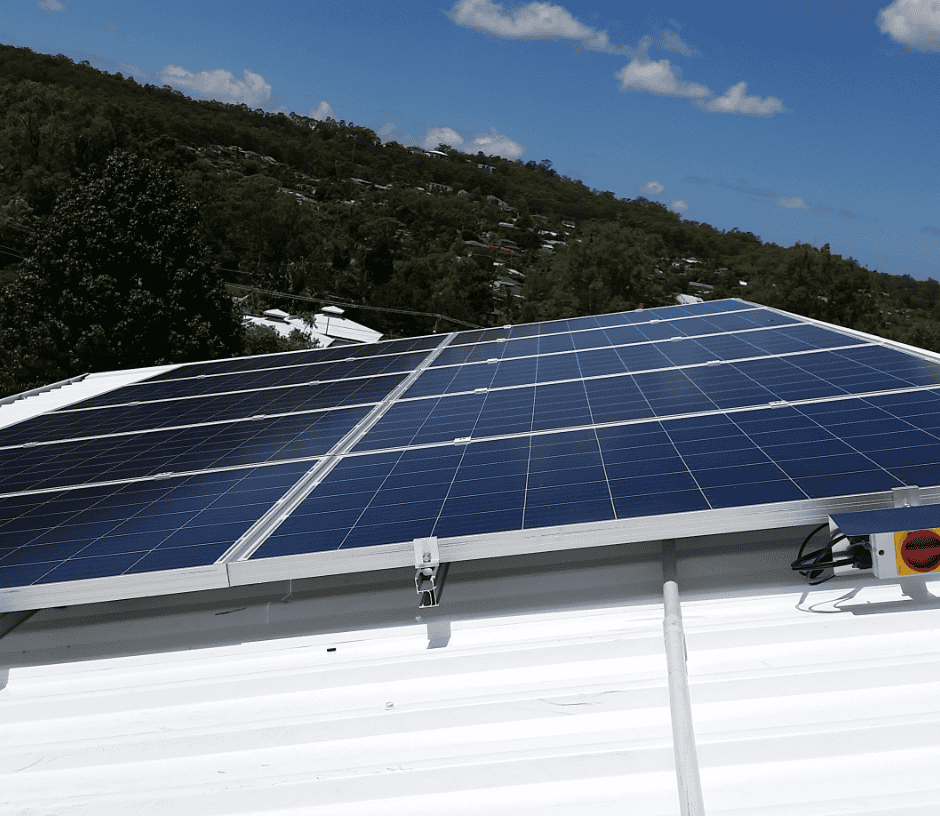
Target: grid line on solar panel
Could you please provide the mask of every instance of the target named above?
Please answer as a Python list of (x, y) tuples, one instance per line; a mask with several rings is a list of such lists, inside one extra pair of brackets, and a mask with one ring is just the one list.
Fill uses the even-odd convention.
[[(108, 434), (204, 424), (208, 422), (287, 414), (326, 408), (343, 408), (380, 403), (406, 376), (394, 374), (349, 383), (342, 382), (313, 386), (292, 386), (288, 388), (255, 391), (217, 396), (213, 395), (185, 400), (91, 409), (61, 413), (44, 414), (0, 430), (0, 446), (76, 438), (74, 434), (86, 428), (89, 415), (100, 423), (107, 423)], [(185, 404), (185, 410), (177, 410), (181, 404)]]
[(434, 349), (440, 342), (441, 335), (427, 335), (422, 337), (385, 341), (375, 343), (343, 346), (227, 359), (186, 364), (167, 372), (157, 375), (144, 382), (153, 382), (165, 379), (177, 379), (194, 377), (205, 374), (259, 370), (275, 367), (298, 358), (325, 361), (351, 359), (365, 357), (374, 357)]
[[(357, 446), (357, 450), (380, 449), (465, 437), (501, 393), (536, 391), (536, 409), (526, 418), (516, 410), (491, 412), (485, 423), (497, 427), (492, 435), (508, 432), (498, 428), (501, 421), (508, 427), (524, 420), (534, 429), (553, 428), (587, 424), (572, 419), (589, 408), (608, 422), (650, 416), (674, 416), (726, 408), (909, 388), (921, 384), (940, 385), (940, 364), (926, 361), (905, 379), (889, 372), (904, 366), (906, 354), (877, 346), (862, 363), (831, 350), (803, 352), (743, 361), (726, 361), (642, 372), (497, 388), (492, 387), (425, 398), (403, 398), (396, 403)], [(573, 401), (578, 382), (586, 383), (588, 403)]]
[(736, 325), (729, 325), (728, 320), (714, 322), (703, 317), (685, 317), (672, 321), (651, 321), (646, 330), (640, 325), (606, 326), (553, 335), (532, 335), (519, 338), (500, 337), (470, 345), (451, 345), (439, 359), (438, 366), (464, 362), (477, 362), (487, 360), (493, 357), (524, 356), (538, 353), (543, 342), (548, 349), (553, 344), (560, 344), (569, 349), (576, 349), (646, 343), (676, 337), (690, 337), (712, 334), (723, 334), (771, 328), (800, 328), (818, 332), (822, 331), (817, 327), (762, 310), (752, 310), (762, 315), (760, 319), (743, 319)]
[(532, 324), (514, 325), (460, 332), (451, 345), (459, 346), (487, 342), (492, 338), (504, 337), (508, 333), (509, 337), (551, 334), (561, 334), (583, 330), (643, 323), (647, 324), (670, 320), (731, 312), (758, 311), (773, 315), (777, 320), (782, 316), (763, 307), (735, 299), (696, 304), (694, 312), (687, 306), (673, 306), (587, 317), (563, 319)]
[(6, 449), (0, 465), (0, 493), (15, 489), (19, 491), (96, 482), (118, 478), (140, 478), (163, 472), (193, 472), (226, 466), (301, 459), (328, 453), (371, 410), (369, 405), (354, 408), (294, 414), (256, 420), (222, 422), (177, 429), (111, 436)]
[(0, 498), (0, 589), (91, 578), (101, 578), (213, 564), (252, 523), (278, 501), (287, 489), (310, 467), (308, 462), (235, 469), (164, 479), (145, 480)]
[[(705, 347), (711, 358), (678, 364), (660, 351), (657, 344), (639, 344), (651, 347), (643, 356), (640, 365), (649, 366), (631, 368), (618, 353), (618, 347), (503, 360), (496, 367), (481, 363), (458, 364), (442, 368), (429, 368), (407, 392), (403, 399), (416, 399), (424, 396), (453, 394), (484, 388), (520, 387), (529, 384), (555, 382), (582, 378), (586, 380), (615, 375), (648, 373), (655, 371), (766, 359), (774, 360), (800, 354), (815, 353), (823, 349), (803, 349), (767, 354), (748, 355), (762, 351), (758, 346), (743, 350), (740, 357), (726, 352), (722, 357)], [(827, 351), (839, 351), (860, 347), (861, 344), (828, 347)], [(550, 359), (546, 366), (535, 374), (535, 360)], [(581, 372), (581, 376), (564, 377), (554, 372), (574, 372), (574, 368)], [(629, 362), (636, 366), (637, 356)], [(656, 366), (657, 356), (661, 365)], [(543, 380), (542, 370), (547, 372)]]
[(94, 408), (199, 397), (303, 385), (316, 385), (355, 379), (371, 379), (379, 376), (410, 372), (426, 358), (428, 353), (423, 351), (416, 354), (397, 355), (377, 358), (360, 358), (335, 363), (317, 364), (311, 363), (252, 371), (199, 376), (192, 378), (173, 380), (146, 380), (128, 385), (59, 409), (57, 414)]
[[(598, 419), (593, 423), (572, 424), (539, 428), (534, 426), (528, 413), (509, 430), (500, 430), (480, 436), (467, 435), (453, 438), (446, 434), (444, 439), (426, 439), (386, 447), (364, 448), (354, 448), (343, 456), (357, 456), (381, 453), (390, 453), (409, 448), (442, 447), (483, 442), (506, 441), (526, 436), (550, 435), (567, 431), (595, 429), (646, 424), (714, 416), (730, 416), (758, 411), (819, 405), (857, 399), (888, 399), (907, 394), (938, 394), (937, 385), (911, 387), (885, 391), (862, 392), (854, 394), (841, 394), (790, 401), (780, 400), (757, 404), (723, 408), (714, 405), (710, 408), (686, 413), (656, 415), (649, 406), (645, 413), (628, 419)], [(516, 404), (528, 404), (529, 392), (514, 388), (520, 394)], [(477, 426), (492, 430), (492, 426), (485, 427), (481, 417)], [(645, 400), (642, 394), (637, 395), (641, 405)], [(505, 406), (501, 406), (493, 412), (500, 414)], [(940, 417), (935, 424), (940, 429)]]
[[(940, 477), (940, 393), (928, 389), (865, 398), (847, 397), (797, 406), (751, 408), (700, 416), (518, 435), (514, 438), (482, 440), (460, 446), (444, 445), (347, 455), (287, 521), (253, 554), (254, 558), (410, 541), (428, 535), (449, 537), (702, 510), (749, 506), (887, 491), (902, 484), (936, 484)], [(875, 422), (883, 433), (872, 434)]]

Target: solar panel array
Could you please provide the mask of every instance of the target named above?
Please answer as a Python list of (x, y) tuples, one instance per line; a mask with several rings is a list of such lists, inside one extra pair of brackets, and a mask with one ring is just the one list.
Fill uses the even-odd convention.
[[(940, 362), (740, 300), (724, 301), (458, 333), (352, 347), (191, 364), (0, 430), (0, 590), (226, 563), (357, 550), (433, 536), (445, 539), (551, 528), (879, 492), (904, 485), (940, 483)], [(295, 509), (255, 533), (289, 492)]]

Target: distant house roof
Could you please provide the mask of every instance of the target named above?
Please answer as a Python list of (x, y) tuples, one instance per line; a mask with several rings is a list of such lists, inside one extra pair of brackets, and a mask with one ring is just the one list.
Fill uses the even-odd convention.
[(383, 334), (347, 318), (337, 316), (330, 314), (316, 314), (314, 318), (315, 329), (335, 342), (344, 343), (372, 343), (377, 342), (382, 338)]
[(328, 306), (323, 308), (330, 311), (326, 314), (316, 314), (312, 325), (302, 318), (278, 309), (266, 310), (261, 317), (255, 316), (246, 316), (245, 322), (250, 324), (269, 327), (275, 330), (280, 336), (287, 337), (295, 330), (299, 330), (311, 339), (316, 341), (321, 348), (334, 344), (371, 343), (381, 340), (382, 334), (354, 321), (338, 316), (344, 312), (337, 307)]

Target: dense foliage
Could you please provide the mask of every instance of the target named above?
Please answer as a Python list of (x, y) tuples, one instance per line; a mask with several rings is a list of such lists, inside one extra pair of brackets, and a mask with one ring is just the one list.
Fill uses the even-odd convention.
[[(258, 306), (297, 309), (291, 295), (370, 307), (350, 315), (392, 336), (464, 328), (439, 314), (477, 325), (547, 319), (673, 303), (676, 293), (740, 297), (939, 350), (940, 284), (870, 272), (854, 261), (805, 244), (784, 248), (737, 230), (725, 232), (682, 217), (647, 199), (623, 200), (556, 173), (549, 160), (523, 162), (461, 153), (441, 144), (436, 155), (379, 139), (373, 131), (347, 123), (189, 99), (171, 88), (147, 85), (59, 57), (0, 45), (0, 285), (13, 286), (6, 298), (19, 299), (38, 268), (76, 262), (67, 243), (51, 244), (34, 259), (33, 235), (65, 229), (64, 219), (74, 218), (87, 229), (105, 229), (75, 202), (78, 179), (100, 176), (109, 156), (120, 150), (169, 168), (192, 203), (184, 218), (226, 282), (285, 293)], [(69, 352), (64, 352), (64, 329), (46, 328), (45, 345), (33, 343), (34, 355), (52, 354), (50, 371), (74, 371), (94, 359), (103, 366), (135, 364), (120, 335), (68, 328)], [(231, 349), (231, 334), (195, 334), (192, 346), (173, 340), (165, 353), (174, 359)], [(242, 334), (242, 352), (285, 343)], [(99, 312), (130, 295), (130, 289), (105, 289)], [(123, 280), (137, 280), (137, 260), (128, 261)], [(148, 289), (151, 307), (162, 296), (160, 287)], [(142, 336), (167, 330), (154, 321)], [(103, 326), (94, 308), (83, 319)], [(3, 331), (17, 331), (7, 311)]]
[(40, 233), (32, 241), (18, 277), (6, 287), (0, 298), (0, 346), (5, 356), (4, 375), (18, 385), (60, 379), (85, 372), (227, 356), (240, 351), (242, 344), (241, 322), (198, 235), (198, 210), (171, 173), (155, 162), (118, 151), (107, 160), (100, 172), (82, 173), (58, 198)]

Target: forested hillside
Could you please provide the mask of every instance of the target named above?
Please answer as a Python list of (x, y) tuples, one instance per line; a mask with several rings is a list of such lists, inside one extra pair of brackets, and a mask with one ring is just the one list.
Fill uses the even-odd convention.
[[(9, 324), (29, 318), (18, 304), (28, 299), (39, 244), (51, 229), (63, 230), (64, 198), (103, 176), (109, 156), (133, 154), (165, 172), (193, 208), (192, 230), (211, 269), (232, 295), (246, 295), (251, 287), (305, 299), (252, 294), (249, 301), (255, 308), (317, 309), (316, 301), (358, 305), (349, 315), (393, 336), (510, 322), (521, 322), (671, 304), (680, 293), (711, 297), (737, 296), (940, 351), (940, 283), (879, 274), (821, 248), (800, 244), (785, 249), (738, 230), (724, 232), (680, 216), (646, 199), (621, 199), (555, 173), (549, 160), (523, 162), (447, 149), (428, 152), (381, 140), (370, 130), (347, 123), (189, 99), (165, 85), (161, 88), (26, 49), (0, 46), (0, 320), (0, 350), (7, 358), (27, 340)], [(109, 357), (58, 358), (54, 366), (32, 362), (17, 373), (5, 372), (0, 389), (10, 393), (56, 375), (103, 367), (121, 356), (112, 348)], [(177, 354), (224, 354), (258, 350), (257, 340), (229, 332), (218, 344), (210, 338)], [(98, 291), (86, 269), (82, 291)], [(111, 275), (141, 281), (135, 269)]]

